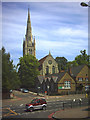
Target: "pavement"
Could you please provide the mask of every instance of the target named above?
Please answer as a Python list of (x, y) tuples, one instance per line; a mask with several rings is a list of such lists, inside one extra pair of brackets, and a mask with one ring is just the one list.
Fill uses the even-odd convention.
[(85, 106), (83, 107), (71, 108), (57, 111), (53, 114), (52, 118), (56, 119), (57, 120), (63, 120), (64, 118), (68, 118), (66, 119), (71, 118), (77, 118), (90, 119), (90, 106)]
[[(50, 96), (46, 95), (42, 98), (45, 98), (47, 102), (51, 101), (55, 101), (59, 100), (63, 101), (64, 100), (71, 100), (75, 99), (76, 100), (80, 99), (85, 98), (85, 94), (74, 94), (72, 95), (68, 95), (54, 96)], [(37, 97), (41, 98), (43, 97), (39, 96)]]
[[(50, 101), (64, 100), (66, 99), (70, 100), (70, 99), (74, 100), (72, 99), (76, 99), (76, 100), (81, 98), (85, 98), (85, 94), (80, 94), (66, 95), (52, 96), (44, 95), (46, 94), (41, 94), (37, 95), (37, 93), (32, 92), (28, 92), (31, 94), (36, 96), (32, 98), (34, 99), (35, 98), (45, 98), (47, 102)], [(22, 98), (15, 96), (13, 97), (15, 98), (9, 99), (5, 99), (4, 98), (3, 103), (4, 101), (7, 102), (20, 101)], [(16, 92), (18, 91), (14, 91), (14, 93)]]

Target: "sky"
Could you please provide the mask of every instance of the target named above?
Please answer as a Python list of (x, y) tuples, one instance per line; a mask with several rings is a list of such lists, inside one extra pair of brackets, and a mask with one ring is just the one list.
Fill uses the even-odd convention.
[(60, 57), (64, 57), (69, 61), (70, 61), (74, 60), (76, 56), (80, 54), (80, 50), (82, 50), (86, 49), (88, 55), (88, 8), (80, 6), (80, 2), (3, 2), (2, 5), (2, 44), (5, 48), (7, 53), (9, 52), (12, 60), (13, 60), (13, 64), (17, 65), (19, 61), (19, 58), (23, 56), (23, 41), (25, 38), (27, 24), (28, 10), (29, 7), (30, 11), (30, 16), (32, 29), (32, 33), (36, 40), (36, 58), (39, 60), (49, 54), (49, 50), (50, 51), (53, 58)]

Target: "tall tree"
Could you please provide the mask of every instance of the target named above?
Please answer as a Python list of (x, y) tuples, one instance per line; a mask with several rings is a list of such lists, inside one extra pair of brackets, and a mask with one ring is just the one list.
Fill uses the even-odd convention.
[(76, 62), (80, 65), (85, 64), (89, 65), (89, 60), (90, 56), (86, 54), (86, 50), (81, 51), (83, 50), (80, 51), (81, 54), (75, 57)]
[(66, 66), (68, 67), (66, 68), (69, 68), (73, 66), (78, 66), (78, 62), (77, 64), (76, 60), (72, 61), (68, 61)]
[(39, 74), (39, 69), (38, 71), (39, 63), (38, 61), (34, 56), (30, 55), (24, 55), (24, 57), (21, 57), (18, 65), (19, 66), (18, 73), (19, 71), (19, 75), (21, 82), (21, 87), (27, 88), (31, 88), (35, 87), (35, 81), (37, 77)]
[(5, 91), (9, 91), (11, 89), (15, 89), (19, 87), (20, 83), (20, 82), (17, 71), (16, 70), (14, 65), (13, 64), (13, 60), (10, 60), (10, 54), (5, 52), (5, 48), (3, 47), (1, 51), (2, 51), (2, 90)]
[(55, 60), (58, 64), (58, 67), (59, 71), (64, 70), (66, 69), (67, 59), (64, 57), (56, 57)]

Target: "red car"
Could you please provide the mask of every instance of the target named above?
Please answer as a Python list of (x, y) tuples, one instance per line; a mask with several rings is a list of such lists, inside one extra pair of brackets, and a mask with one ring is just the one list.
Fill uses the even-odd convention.
[(37, 99), (34, 99), (30, 102), (32, 103), (26, 104), (26, 109), (27, 111), (31, 111), (31, 112), (36, 109), (41, 109), (46, 110), (47, 104), (46, 100), (42, 98), (38, 99), (40, 98), (35, 98)]

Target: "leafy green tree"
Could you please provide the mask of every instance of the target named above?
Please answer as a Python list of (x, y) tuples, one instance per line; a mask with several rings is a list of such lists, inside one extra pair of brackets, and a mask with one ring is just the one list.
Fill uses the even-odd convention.
[(13, 60), (10, 60), (10, 54), (5, 52), (5, 48), (3, 46), (1, 52), (2, 50), (2, 90), (5, 91), (9, 91), (11, 89), (16, 89), (20, 86), (20, 82), (17, 71), (16, 70), (14, 65), (13, 64)]
[(69, 68), (73, 66), (76, 66), (85, 64), (89, 66), (90, 66), (90, 62), (89, 61), (90, 55), (88, 55), (86, 54), (86, 50), (81, 50), (80, 52), (81, 54), (76, 56), (75, 58), (76, 59), (72, 61), (68, 61), (67, 64), (67, 68)]
[(55, 60), (58, 64), (58, 67), (59, 71), (64, 70), (66, 69), (67, 61), (68, 60), (64, 57), (56, 57)]
[(86, 54), (86, 50), (81, 51), (83, 50), (80, 51), (81, 54), (75, 57), (76, 62), (80, 65), (85, 64), (89, 65), (89, 60), (90, 56)]
[(71, 66), (75, 67), (73, 66), (78, 66), (78, 62), (77, 64), (76, 60), (72, 61), (67, 62), (67, 66), (66, 64), (67, 68), (73, 67)]
[(24, 57), (21, 57), (18, 65), (19, 67), (18, 71), (21, 82), (21, 87), (28, 88), (29, 89), (35, 87), (35, 81), (37, 77), (39, 74), (39, 69), (38, 71), (39, 63), (38, 61), (34, 56), (30, 55), (24, 55)]

